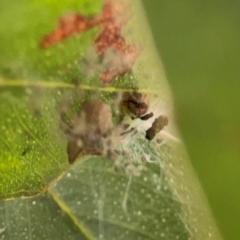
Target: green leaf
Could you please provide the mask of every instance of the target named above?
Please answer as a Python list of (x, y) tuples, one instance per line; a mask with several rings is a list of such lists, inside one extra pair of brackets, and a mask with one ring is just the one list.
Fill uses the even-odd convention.
[(73, 88), (73, 84), (66, 84), (74, 79), (79, 72), (77, 63), (82, 56), (85, 50), (92, 42), (98, 29), (90, 30), (84, 34), (72, 38), (64, 44), (45, 50), (39, 48), (39, 42), (48, 32), (54, 30), (58, 18), (64, 13), (70, 11), (80, 11), (85, 14), (95, 14), (101, 10), (101, 1), (95, 3), (82, 1), (67, 1), (60, 3), (53, 1), (20, 1), (1, 1), (0, 30), (1, 39), (0, 50), (1, 54), (0, 59), (0, 110), (1, 114), (0, 121), (1, 128), (0, 147), (0, 199), (21, 196), (30, 196), (39, 193), (68, 168), (66, 150), (66, 140), (59, 128), (59, 112), (57, 108), (62, 100), (62, 94), (73, 94), (67, 90)]
[[(134, 85), (147, 92), (153, 91), (153, 86), (159, 88), (167, 97), (167, 91), (154, 76), (159, 73), (152, 72), (147, 82), (138, 81), (144, 77), (145, 62), (140, 62), (136, 68), (135, 79), (131, 76), (127, 75), (117, 81), (108, 89), (101, 86), (99, 79), (95, 77), (87, 78), (80, 70), (80, 59), (87, 57), (88, 49), (92, 44), (98, 32), (98, 28), (94, 28), (70, 38), (48, 49), (39, 49), (39, 44), (44, 36), (56, 27), (58, 18), (69, 11), (76, 11), (89, 15), (100, 12), (101, 8), (101, 2), (78, 2), (77, 4), (72, 1), (60, 4), (55, 9), (56, 1), (32, 1), (28, 2), (22, 1), (2, 2), (0, 33), (2, 37), (0, 47), (1, 54), (0, 61), (0, 92), (0, 110), (1, 114), (0, 121), (1, 128), (0, 149), (1, 166), (0, 171), (0, 199), (22, 196), (31, 196), (43, 191), (59, 176), (68, 169), (66, 149), (67, 141), (60, 127), (61, 108), (66, 107), (78, 109), (82, 102), (98, 91), (102, 92), (100, 97), (105, 101), (111, 102), (115, 92), (123, 88), (128, 89)], [(80, 79), (80, 93), (72, 82)], [(141, 54), (148, 59), (148, 50)], [(132, 40), (139, 39), (137, 34)], [(9, 20), (10, 15), (15, 17)], [(150, 59), (154, 63), (156, 59)], [(134, 25), (133, 20), (130, 26)], [(144, 41), (143, 37), (139, 42)], [(67, 102), (71, 102), (70, 107)]]
[(72, 220), (69, 218), (68, 214), (62, 211), (52, 198), (52, 197), (47, 194), (44, 194), (40, 196), (33, 199), (27, 199), (21, 200), (21, 199), (3, 202), (1, 202), (0, 207), (0, 213), (1, 211), (0, 220), (1, 223), (0, 228), (0, 235), (1, 239), (76, 239), (83, 240), (87, 239), (79, 230), (77, 226), (73, 224)]
[[(0, 237), (7, 239), (134, 239), (218, 239), (218, 234), (198, 184), (192, 173), (183, 146), (174, 135), (178, 135), (173, 120), (171, 94), (167, 85), (163, 70), (153, 48), (149, 30), (143, 18), (141, 5), (135, 0), (132, 4), (132, 17), (122, 31), (128, 43), (141, 46), (141, 54), (131, 72), (117, 78), (113, 83), (106, 87), (99, 80), (99, 71), (91, 77), (81, 69), (81, 58), (89, 59), (90, 65), (89, 70), (95, 70), (94, 60), (99, 56), (88, 54), (99, 31), (98, 27), (72, 37), (48, 49), (39, 49), (39, 44), (43, 37), (55, 28), (58, 18), (63, 14), (76, 11), (89, 15), (100, 14), (102, 1), (36, 1), (38, 0), (1, 2), (0, 29), (1, 38), (0, 51), (0, 92), (0, 125), (1, 129), (0, 146), (0, 199), (14, 198), (14, 200), (0, 202)], [(69, 169), (67, 150), (68, 137), (65, 133), (70, 127), (74, 127), (74, 116), (77, 119), (82, 103), (90, 99), (99, 99), (111, 106), (113, 117), (113, 134), (104, 142), (105, 152), (99, 157), (82, 157)], [(154, 113), (154, 118), (147, 121), (125, 119), (133, 129), (129, 134), (119, 134), (117, 124), (120, 108), (118, 93), (131, 91), (136, 87), (140, 93), (146, 93), (150, 103), (149, 111)], [(159, 115), (166, 115), (170, 121), (169, 126), (151, 141), (145, 138), (145, 132)], [(97, 137), (90, 126), (81, 122), (80, 126), (85, 127), (85, 135)], [(106, 156), (113, 154), (111, 143), (117, 155), (114, 159)], [(34, 197), (30, 199), (16, 199), (29, 196)], [(42, 193), (40, 196), (33, 196)]]
[[(128, 177), (124, 174), (120, 174), (116, 175), (111, 169), (111, 165), (108, 160), (103, 159), (93, 158), (77, 166), (66, 174), (66, 175), (55, 188), (50, 191), (55, 200), (63, 209), (68, 210), (72, 219), (77, 219), (78, 225), (83, 225), (93, 235), (93, 239), (157, 239), (161, 238), (166, 239), (188, 239), (189, 235), (180, 216), (181, 208), (180, 203), (173, 198), (171, 190), (164, 178), (160, 169), (156, 170), (155, 164), (150, 164), (144, 170), (139, 177)], [(161, 149), (163, 154), (169, 150), (167, 149)]]
[[(81, 237), (81, 232), (88, 239), (176, 239), (188, 239), (190, 233), (185, 230), (185, 226), (181, 216), (181, 204), (173, 198), (170, 187), (162, 175), (150, 164), (139, 177), (128, 177), (124, 174), (120, 174), (116, 175), (111, 169), (112, 166), (108, 159), (93, 158), (77, 165), (67, 173), (47, 195), (40, 196), (34, 199), (19, 200), (3, 202), (0, 205), (2, 228), (5, 228), (4, 235), (6, 239), (16, 239), (11, 234), (13, 227), (15, 232), (20, 233), (20, 236), (29, 236), (30, 239), (39, 239), (43, 237), (47, 239), (72, 239), (68, 236), (74, 236), (74, 239), (86, 239)], [(41, 231), (36, 231), (40, 224), (42, 229), (48, 229), (44, 236)], [(169, 155), (169, 149), (162, 149), (162, 156)], [(22, 218), (21, 225), (16, 224), (17, 219), (26, 216)], [(55, 230), (59, 225), (60, 231)], [(60, 212), (58, 206), (64, 211)], [(17, 212), (12, 210), (18, 208)]]

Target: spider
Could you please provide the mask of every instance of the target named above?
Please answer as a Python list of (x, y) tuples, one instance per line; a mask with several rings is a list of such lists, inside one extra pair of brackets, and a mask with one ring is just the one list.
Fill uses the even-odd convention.
[[(125, 139), (130, 139), (138, 132), (136, 128), (127, 129), (129, 126), (123, 123), (122, 121), (117, 124), (113, 124), (113, 119), (111, 107), (100, 100), (92, 99), (83, 103), (80, 109), (70, 117), (71, 119), (71, 125), (63, 121), (61, 123), (63, 132), (65, 133), (67, 140), (67, 147), (68, 161), (72, 165), (79, 156), (92, 155), (106, 155), (111, 160), (115, 161), (118, 157), (120, 155), (117, 149)], [(152, 117), (154, 113), (147, 113), (149, 101), (146, 95), (135, 91), (131, 92), (124, 92), (121, 99), (121, 106), (132, 116), (132, 120), (138, 118), (142, 120), (146, 120)], [(151, 127), (146, 132), (146, 139), (152, 140), (157, 133), (168, 123), (167, 117), (161, 116), (156, 118)], [(63, 115), (68, 109), (68, 107), (64, 107), (67, 109), (63, 109)]]
[(132, 92), (124, 92), (122, 96), (121, 103), (121, 104), (127, 111), (131, 116), (132, 121), (133, 120), (137, 118), (141, 119), (142, 120), (147, 120), (152, 117), (153, 117), (153, 112), (146, 114), (148, 110), (149, 104), (149, 100), (145, 94), (139, 93), (136, 89)]

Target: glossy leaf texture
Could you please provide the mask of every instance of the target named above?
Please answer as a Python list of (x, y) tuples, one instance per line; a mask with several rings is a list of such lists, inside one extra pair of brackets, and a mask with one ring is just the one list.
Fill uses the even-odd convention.
[[(1, 128), (0, 147), (0, 200), (15, 199), (0, 202), (0, 238), (5, 239), (145, 239), (217, 239), (218, 235), (198, 183), (193, 175), (183, 146), (177, 136), (172, 111), (172, 99), (161, 64), (156, 54), (140, 3), (136, 1), (60, 1), (21, 1), (1, 2), (0, 23), (0, 92), (0, 124)], [(33, 197), (21, 200), (17, 197)], [(70, 168), (69, 162), (74, 164)]]
[(0, 16), (1, 21), (0, 26), (1, 43), (0, 49), (1, 53), (0, 62), (0, 82), (1, 100), (0, 109), (1, 139), (0, 144), (1, 148), (0, 189), (0, 198), (3, 199), (12, 197), (33, 195), (39, 193), (68, 168), (66, 149), (66, 142), (59, 127), (59, 113), (60, 103), (63, 99), (62, 94), (71, 95), (71, 91), (66, 91), (74, 85), (65, 84), (72, 81), (76, 76), (78, 67), (75, 63), (81, 58), (87, 46), (91, 44), (97, 29), (91, 30), (68, 41), (65, 45), (45, 50), (39, 48), (40, 41), (50, 30), (54, 28), (60, 15), (72, 10), (76, 11), (80, 10), (87, 14), (96, 14), (101, 8), (101, 3), (71, 2), (67, 2), (60, 4), (54, 1), (2, 1)]

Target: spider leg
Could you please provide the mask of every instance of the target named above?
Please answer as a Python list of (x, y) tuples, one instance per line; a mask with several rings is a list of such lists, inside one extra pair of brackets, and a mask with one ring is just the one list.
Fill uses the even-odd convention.
[(154, 114), (152, 112), (148, 114), (146, 114), (140, 117), (140, 119), (145, 121), (146, 120), (151, 119), (149, 118), (153, 117)]

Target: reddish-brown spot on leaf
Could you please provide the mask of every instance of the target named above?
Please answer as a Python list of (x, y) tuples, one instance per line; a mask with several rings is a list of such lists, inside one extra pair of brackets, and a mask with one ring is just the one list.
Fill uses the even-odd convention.
[(58, 43), (71, 36), (77, 33), (80, 33), (84, 31), (101, 23), (102, 20), (98, 18), (91, 18), (75, 13), (70, 13), (63, 16), (59, 19), (57, 28), (52, 32), (43, 38), (43, 39), (40, 43), (40, 47), (42, 48), (46, 48)]
[(101, 25), (101, 30), (99, 34), (95, 40), (93, 44), (95, 48), (96, 52), (104, 58), (107, 50), (111, 49), (113, 54), (110, 58), (111, 63), (109, 67), (104, 72), (100, 74), (100, 79), (103, 84), (109, 84), (113, 81), (119, 76), (122, 76), (131, 71), (134, 64), (140, 53), (140, 49), (134, 45), (128, 45), (125, 40), (121, 33), (122, 26), (128, 21), (129, 17), (126, 12), (130, 9), (125, 9), (123, 5), (118, 2), (107, 0), (104, 5), (100, 16), (92, 17), (86, 17), (77, 13), (68, 14), (60, 18), (58, 22), (58, 27), (51, 33), (44, 37), (40, 44), (40, 48), (46, 48), (58, 43), (71, 36), (77, 33), (80, 33), (89, 29), (97, 25)]

